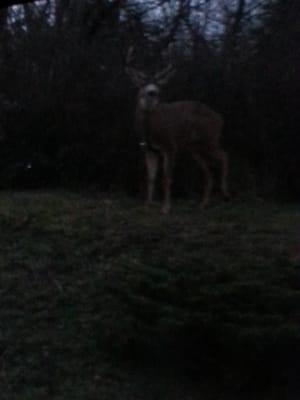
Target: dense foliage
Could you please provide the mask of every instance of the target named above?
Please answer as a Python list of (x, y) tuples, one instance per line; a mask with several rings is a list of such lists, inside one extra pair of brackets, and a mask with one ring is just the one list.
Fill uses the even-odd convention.
[[(124, 72), (125, 55), (130, 44), (135, 44), (137, 64), (153, 69), (165, 62), (164, 51), (169, 43), (175, 44), (171, 59), (177, 67), (177, 73), (165, 93), (166, 99), (196, 99), (207, 103), (225, 116), (226, 124), (224, 139), (231, 161), (231, 179), (233, 191), (239, 192), (248, 190), (265, 194), (283, 194), (294, 199), (299, 195), (300, 162), (298, 157), (299, 139), (299, 117), (297, 99), (299, 91), (299, 27), (300, 6), (296, 0), (228, 1), (223, 2), (207, 1), (122, 1), (46, 0), (0, 10), (0, 80), (1, 96), (0, 127), (2, 134), (0, 171), (2, 187), (37, 187), (97, 183), (101, 189), (121, 188), (131, 192), (139, 190), (140, 154), (132, 127), (135, 91)], [(195, 167), (188, 165), (178, 175), (176, 192), (180, 194), (200, 190), (198, 180), (187, 180), (187, 170)]]

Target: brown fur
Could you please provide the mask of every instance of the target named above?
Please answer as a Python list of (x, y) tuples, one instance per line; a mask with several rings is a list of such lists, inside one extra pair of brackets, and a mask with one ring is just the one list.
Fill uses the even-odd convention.
[[(212, 184), (212, 178), (209, 166), (210, 161), (218, 161), (221, 165), (222, 178), (221, 189), (225, 198), (229, 197), (227, 186), (227, 158), (225, 152), (221, 149), (220, 140), (223, 124), (223, 118), (218, 114), (205, 105), (197, 102), (187, 101), (181, 101), (170, 103), (158, 103), (153, 110), (144, 110), (137, 106), (136, 113), (136, 129), (141, 141), (146, 142), (146, 164), (148, 172), (148, 193), (147, 201), (151, 203), (153, 194), (153, 187), (149, 189), (149, 186), (154, 185), (154, 181), (157, 170), (158, 155), (162, 156), (164, 160), (164, 198), (162, 211), (166, 213), (170, 210), (170, 195), (171, 175), (177, 152), (182, 151), (189, 152), (202, 169), (204, 175), (205, 181), (202, 206), (206, 206), (209, 200)], [(149, 156), (149, 152), (154, 153)], [(151, 169), (156, 171), (151, 173)]]
[(196, 148), (203, 156), (208, 155), (215, 149), (219, 149), (219, 141), (223, 125), (223, 120), (221, 116), (203, 104), (189, 101), (181, 101), (170, 103), (161, 103), (152, 111), (142, 111), (138, 107), (136, 117), (136, 128), (138, 132), (144, 131), (147, 135), (151, 145), (158, 148), (162, 151), (166, 151), (189, 150), (193, 152)]

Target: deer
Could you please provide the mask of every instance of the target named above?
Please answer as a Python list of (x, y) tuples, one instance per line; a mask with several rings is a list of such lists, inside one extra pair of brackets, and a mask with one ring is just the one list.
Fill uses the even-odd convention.
[(177, 71), (171, 62), (165, 67), (151, 76), (133, 66), (133, 46), (128, 49), (126, 60), (126, 72), (137, 89), (137, 96), (135, 114), (135, 131), (139, 138), (139, 143), (144, 155), (146, 170), (146, 205), (153, 203), (155, 184), (159, 166), (161, 160), (163, 181), (162, 190), (162, 206), (160, 211), (164, 214), (169, 214), (171, 207), (171, 194), (172, 174), (178, 153), (184, 152), (190, 155), (202, 170), (204, 181), (203, 193), (200, 205), (204, 209), (209, 202), (213, 186), (212, 164), (218, 164), (220, 172), (220, 188), (225, 200), (230, 198), (227, 181), (228, 171), (228, 158), (226, 153), (220, 145), (220, 141), (224, 122), (222, 116), (204, 104), (196, 101), (187, 101), (165, 102), (161, 101), (161, 91)]

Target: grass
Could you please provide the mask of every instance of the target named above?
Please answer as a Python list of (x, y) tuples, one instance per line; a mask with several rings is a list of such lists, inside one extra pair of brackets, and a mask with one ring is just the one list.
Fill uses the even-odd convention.
[[(296, 206), (252, 200), (236, 200), (228, 204), (216, 203), (203, 212), (191, 201), (177, 201), (170, 216), (161, 216), (157, 205), (146, 211), (136, 199), (91, 193), (53, 192), (2, 192), (0, 198), (0, 384), (3, 389), (3, 399), (22, 400), (43, 398), (60, 399), (199, 399), (225, 399), (225, 391), (230, 399), (252, 398), (249, 393), (256, 384), (255, 399), (262, 390), (276, 388), (278, 397), (269, 394), (270, 399), (285, 398), (296, 359), (300, 354), (300, 269), (289, 261), (289, 250), (295, 242), (300, 220), (300, 212)], [(216, 390), (208, 382), (218, 383)]]

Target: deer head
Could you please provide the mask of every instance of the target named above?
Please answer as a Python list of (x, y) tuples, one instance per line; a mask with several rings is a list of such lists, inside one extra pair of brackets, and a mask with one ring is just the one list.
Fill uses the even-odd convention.
[(138, 104), (142, 110), (149, 111), (153, 110), (159, 104), (160, 100), (160, 95), (162, 86), (166, 85), (175, 73), (175, 69), (171, 63), (171, 62), (163, 69), (159, 71), (152, 76), (141, 71), (133, 67), (132, 66), (134, 48), (130, 47), (127, 54), (126, 61), (126, 72), (130, 77), (135, 86), (139, 89), (138, 94)]

